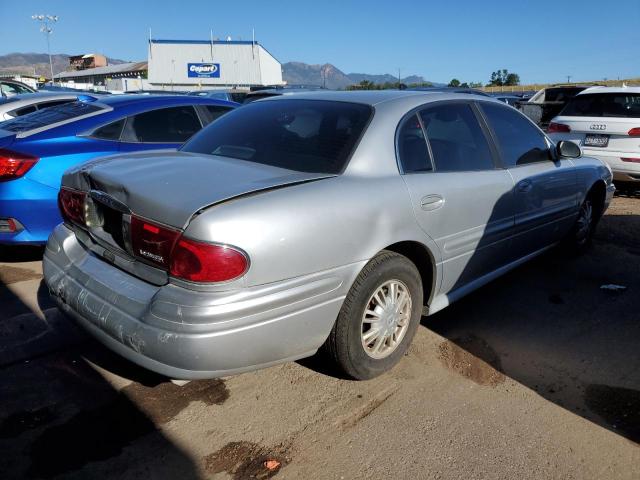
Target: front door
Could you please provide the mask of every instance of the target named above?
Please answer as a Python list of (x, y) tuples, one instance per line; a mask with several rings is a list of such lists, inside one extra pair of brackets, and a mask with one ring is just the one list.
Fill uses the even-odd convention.
[(514, 109), (494, 103), (481, 102), (480, 106), (495, 137), (502, 161), (513, 179), (514, 183), (513, 197), (515, 212), (515, 223), (513, 249), (514, 255), (521, 257), (557, 242), (565, 235), (573, 223), (577, 214), (578, 190), (576, 173), (572, 161), (567, 159), (556, 159), (544, 134), (532, 123)]

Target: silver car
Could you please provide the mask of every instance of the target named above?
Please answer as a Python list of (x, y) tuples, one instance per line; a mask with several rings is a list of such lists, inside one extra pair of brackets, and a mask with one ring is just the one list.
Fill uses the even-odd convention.
[(177, 379), (206, 378), (238, 373), (313, 355), (320, 349), (352, 378), (367, 379), (383, 373), (402, 358), (424, 314), (429, 315), (560, 242), (574, 251), (583, 250), (614, 192), (611, 170), (599, 160), (580, 157), (580, 148), (571, 142), (551, 143), (542, 131), (516, 110), (489, 97), (455, 93), (390, 91), (382, 92), (320, 92), (270, 98), (234, 110), (194, 136), (178, 152), (129, 154), (90, 162), (65, 173), (59, 200), (65, 221), (51, 234), (44, 258), (45, 280), (59, 307), (105, 345), (146, 368)]
[(34, 93), (20, 94), (5, 98), (0, 98), (0, 122), (40, 110), (51, 107), (79, 100), (79, 95), (72, 93), (46, 93)]

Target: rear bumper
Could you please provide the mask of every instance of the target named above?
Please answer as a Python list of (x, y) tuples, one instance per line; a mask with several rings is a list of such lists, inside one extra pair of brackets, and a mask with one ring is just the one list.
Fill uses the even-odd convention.
[(27, 178), (22, 178), (6, 182), (0, 182), (0, 218), (12, 218), (17, 220), (24, 228), (14, 233), (0, 233), (0, 244), (45, 244), (49, 235), (55, 226), (62, 221), (57, 206), (57, 197), (58, 189), (34, 181)]
[(608, 164), (612, 171), (614, 181), (633, 182), (640, 182), (640, 163), (626, 162), (621, 160), (621, 158), (628, 157), (632, 157), (636, 158), (640, 157), (640, 152), (636, 153), (627, 153), (583, 148), (584, 155), (596, 158)]
[(209, 378), (244, 372), (311, 355), (320, 347), (330, 332), (351, 282), (362, 266), (357, 264), (263, 286), (227, 291), (195, 292), (170, 283), (164, 286), (154, 286), (114, 267), (85, 250), (68, 228), (60, 224), (49, 239), (43, 261), (45, 281), (57, 305), (103, 344), (135, 363), (169, 377), (183, 379)]

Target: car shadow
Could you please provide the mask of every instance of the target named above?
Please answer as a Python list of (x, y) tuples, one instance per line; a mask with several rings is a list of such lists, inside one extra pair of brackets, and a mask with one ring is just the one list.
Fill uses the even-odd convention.
[[(106, 352), (71, 326), (69, 320), (54, 309), (42, 282), (37, 294), (42, 313), (33, 311), (17, 293), (20, 282), (10, 283), (0, 282), (0, 372), (0, 470), (3, 478), (79, 478), (201, 478), (191, 457), (165, 435), (159, 428), (188, 404), (190, 394), (169, 382), (145, 377), (145, 384), (137, 381), (116, 387), (93, 364), (99, 363), (123, 374), (125, 370), (114, 361), (108, 361)], [(222, 390), (216, 401), (223, 401), (227, 392)], [(192, 394), (197, 399), (200, 391)]]
[[(472, 361), (495, 370), (532, 390), (545, 399), (636, 443), (640, 443), (640, 357), (637, 293), (640, 289), (638, 266), (640, 262), (640, 215), (605, 215), (599, 224), (593, 244), (584, 255), (576, 257), (560, 249), (550, 251), (494, 281), (432, 316), (422, 318), (423, 325), (444, 338), (444, 345), (452, 345), (468, 353)], [(464, 372), (441, 356), (440, 360), (447, 367), (472, 379), (473, 364)]]
[(26, 245), (22, 246), (6, 245), (0, 245), (0, 262), (11, 263), (37, 261), (43, 260), (42, 259), (44, 251), (44, 246), (38, 246)]

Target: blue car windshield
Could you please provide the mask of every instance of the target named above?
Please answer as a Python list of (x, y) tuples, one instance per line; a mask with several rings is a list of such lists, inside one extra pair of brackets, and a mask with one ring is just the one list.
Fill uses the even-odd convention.
[(28, 131), (54, 125), (60, 122), (83, 116), (103, 109), (104, 107), (93, 103), (77, 102), (72, 102), (41, 110), (3, 122), (0, 126), (0, 129), (12, 132), (21, 132)]
[(182, 151), (229, 157), (302, 172), (338, 174), (343, 171), (372, 114), (372, 107), (361, 104), (335, 101), (288, 99), (255, 102), (229, 112), (198, 133), (182, 147)]

